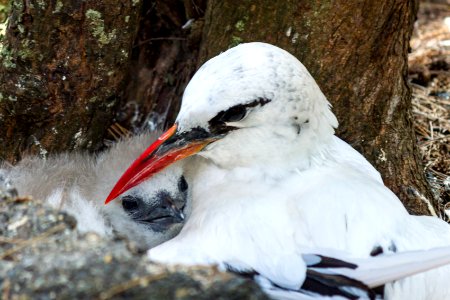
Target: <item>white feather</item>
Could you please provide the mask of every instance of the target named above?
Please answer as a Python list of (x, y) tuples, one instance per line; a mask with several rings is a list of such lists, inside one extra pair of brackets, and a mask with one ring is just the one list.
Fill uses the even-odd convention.
[[(254, 107), (243, 120), (229, 124), (238, 127), (207, 147), (196, 156), (185, 160), (184, 171), (192, 189), (193, 212), (179, 236), (149, 251), (149, 258), (166, 263), (231, 265), (240, 270), (254, 270), (271, 283), (289, 289), (299, 289), (305, 278), (306, 265), (301, 254), (312, 253), (332, 253), (357, 260), (365, 266), (354, 276), (374, 286), (450, 262), (445, 250), (427, 251), (433, 247), (450, 246), (450, 227), (442, 221), (409, 215), (399, 200), (383, 183), (379, 174), (366, 159), (351, 147), (333, 135), (337, 122), (324, 95), (304, 66), (296, 59), (285, 51), (267, 44), (251, 43), (235, 47), (212, 59), (199, 69), (186, 89), (177, 122), (181, 133), (199, 127), (209, 131), (212, 125), (209, 121), (219, 113), (239, 104), (244, 105), (260, 98), (271, 100), (267, 104)], [(386, 288), (386, 297), (392, 299), (444, 299), (449, 297), (450, 286), (446, 282), (450, 274), (450, 267), (445, 266), (391, 283)], [(378, 246), (393, 256), (385, 259), (370, 257), (370, 252)], [(374, 273), (370, 266), (382, 261), (384, 265)], [(425, 260), (423, 265), (414, 260), (422, 254)], [(280, 291), (271, 291), (270, 295), (282, 298)], [(396, 264), (397, 256), (401, 263), (405, 257), (405, 264)], [(403, 252), (423, 250), (410, 255)]]

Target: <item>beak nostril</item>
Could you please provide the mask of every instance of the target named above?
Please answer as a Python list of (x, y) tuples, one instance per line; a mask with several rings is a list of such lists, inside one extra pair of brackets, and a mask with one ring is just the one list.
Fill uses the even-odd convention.
[(129, 196), (129, 195), (122, 198), (122, 205), (123, 209), (127, 212), (134, 212), (138, 210), (139, 208), (139, 199), (133, 196)]
[(178, 183), (178, 187), (181, 192), (183, 192), (187, 191), (188, 187), (188, 184), (184, 176), (181, 176)]

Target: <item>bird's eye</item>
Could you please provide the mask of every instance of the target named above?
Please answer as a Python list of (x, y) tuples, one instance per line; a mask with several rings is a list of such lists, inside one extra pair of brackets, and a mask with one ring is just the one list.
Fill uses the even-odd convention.
[(258, 106), (263, 106), (272, 101), (270, 99), (262, 98), (258, 98), (251, 102), (243, 104), (239, 104), (229, 108), (229, 109), (220, 112), (213, 118), (209, 122), (209, 128), (211, 133), (219, 134), (223, 134), (238, 128), (226, 123), (231, 123), (240, 121), (245, 118), (251, 109)]
[(219, 119), (221, 121), (225, 123), (232, 122), (237, 122), (241, 120), (246, 116), (247, 112), (247, 108), (243, 105), (236, 105), (238, 106), (234, 106), (227, 110), (223, 112)]
[(137, 211), (139, 208), (139, 203), (142, 200), (137, 197), (131, 195), (127, 195), (122, 198), (122, 206), (124, 210), (128, 213), (132, 213)]
[(181, 192), (185, 192), (188, 188), (188, 185), (184, 177), (185, 176), (181, 176), (178, 183), (178, 187)]

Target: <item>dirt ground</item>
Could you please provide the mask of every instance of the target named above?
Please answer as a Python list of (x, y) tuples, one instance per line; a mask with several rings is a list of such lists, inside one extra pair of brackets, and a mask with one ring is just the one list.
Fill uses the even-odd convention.
[(416, 133), (425, 171), (435, 193), (441, 200), (447, 214), (446, 219), (450, 221), (450, 1), (421, 1), (417, 21), (415, 25), (413, 37), (410, 44), (411, 50), (409, 57), (409, 77), (413, 95), (412, 100), (412, 111), (414, 116)]

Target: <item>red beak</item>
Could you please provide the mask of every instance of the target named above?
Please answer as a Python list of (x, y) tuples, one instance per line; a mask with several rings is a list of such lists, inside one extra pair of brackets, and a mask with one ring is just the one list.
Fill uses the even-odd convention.
[(163, 134), (140, 155), (130, 166), (120, 178), (106, 199), (105, 205), (128, 190), (134, 187), (171, 164), (177, 161), (192, 155), (200, 151), (207, 145), (218, 139), (213, 137), (201, 136), (193, 138), (192, 134), (188, 137), (176, 134), (177, 125), (175, 124)]

